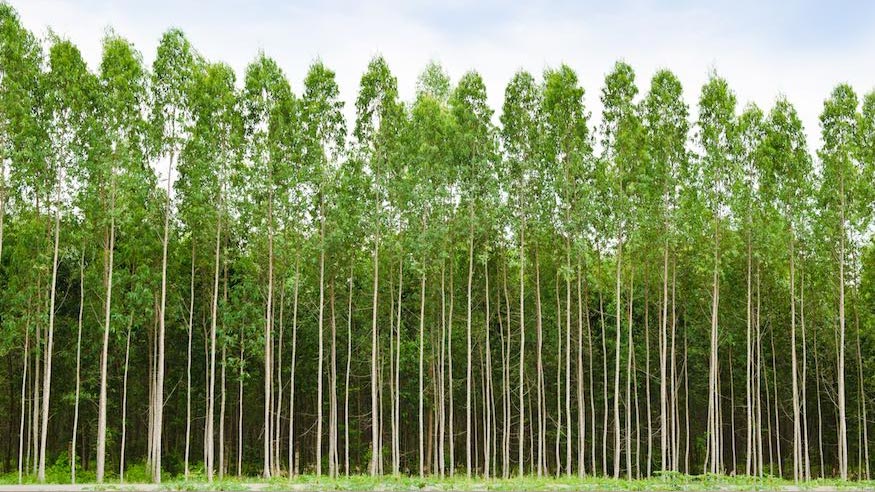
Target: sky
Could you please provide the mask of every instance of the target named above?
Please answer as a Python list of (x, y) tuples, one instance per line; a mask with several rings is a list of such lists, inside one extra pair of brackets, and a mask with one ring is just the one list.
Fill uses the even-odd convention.
[(618, 59), (633, 66), (641, 95), (647, 92), (650, 79), (658, 69), (669, 68), (681, 79), (693, 119), (699, 91), (712, 72), (726, 78), (738, 97), (739, 109), (752, 102), (767, 110), (781, 94), (797, 107), (813, 150), (819, 145), (819, 116), (824, 100), (838, 83), (850, 83), (859, 94), (875, 90), (875, 2), (792, 0), (780, 2), (741, 0), (730, 1), (684, 0), (648, 1), (643, 0), (518, 2), (510, 0), (378, 1), (330, 0), (321, 1), (239, 0), (187, 1), (177, 0), (11, 0), (26, 27), (41, 37), (51, 31), (76, 43), (93, 69), (99, 64), (102, 38), (109, 28), (133, 42), (150, 65), (162, 32), (171, 27), (181, 28), (195, 47), (206, 59), (228, 63), (241, 79), (246, 66), (261, 50), (278, 61), (298, 94), (309, 65), (319, 59), (336, 72), (348, 117), (352, 118), (359, 80), (372, 56), (383, 55), (398, 78), (401, 97), (412, 100), (418, 75), (430, 60), (441, 63), (454, 81), (470, 70), (477, 70), (486, 82), (490, 104), (499, 114), (505, 86), (516, 71), (524, 69), (536, 74), (563, 63), (575, 69), (586, 91), (586, 103), (597, 126), (601, 109), (599, 98), (604, 78)]

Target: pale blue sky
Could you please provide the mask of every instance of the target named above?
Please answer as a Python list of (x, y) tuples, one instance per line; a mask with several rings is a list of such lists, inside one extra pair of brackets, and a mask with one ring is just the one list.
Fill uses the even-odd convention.
[(860, 93), (875, 88), (875, 2), (839, 0), (830, 2), (809, 0), (778, 2), (744, 0), (711, 2), (688, 0), (657, 1), (625, 0), (610, 2), (521, 2), (503, 1), (361, 2), (341, 0), (299, 2), (226, 0), (205, 1), (11, 0), (27, 27), (41, 35), (50, 27), (78, 44), (93, 67), (99, 61), (101, 36), (108, 25), (134, 42), (149, 63), (161, 33), (170, 26), (183, 28), (197, 49), (209, 59), (226, 61), (240, 73), (259, 49), (276, 58), (297, 90), (310, 63), (319, 57), (336, 71), (344, 100), (353, 101), (360, 76), (372, 55), (382, 53), (398, 77), (402, 96), (412, 97), (417, 74), (431, 58), (441, 62), (455, 80), (467, 70), (478, 69), (486, 81), (493, 108), (500, 108), (504, 86), (516, 70), (524, 68), (536, 73), (563, 62), (577, 70), (587, 92), (587, 104), (597, 119), (600, 108), (598, 97), (604, 75), (619, 58), (634, 66), (642, 93), (648, 89), (650, 76), (659, 68), (670, 68), (683, 80), (687, 100), (694, 105), (699, 89), (713, 69), (728, 79), (742, 104), (752, 101), (766, 108), (782, 93), (798, 107), (812, 144), (817, 146), (818, 116), (822, 102), (836, 82), (850, 82)]

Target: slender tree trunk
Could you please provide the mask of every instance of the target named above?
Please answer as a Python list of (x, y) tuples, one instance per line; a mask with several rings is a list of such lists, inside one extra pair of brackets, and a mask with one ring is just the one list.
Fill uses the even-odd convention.
[(289, 478), (293, 477), (298, 465), (295, 459), (294, 453), (296, 440), (294, 431), (295, 413), (295, 378), (297, 357), (296, 359), (298, 314), (299, 284), (300, 268), (298, 252), (296, 252), (295, 267), (295, 274), (293, 292), (292, 350), (291, 358), (290, 379), (289, 404), (289, 433), (288, 458)]
[(212, 482), (215, 468), (214, 457), (214, 428), (216, 373), (216, 359), (217, 329), (221, 250), (221, 235), (222, 231), (221, 213), (217, 220), (215, 243), (213, 290), (211, 309), (210, 336), (209, 386), (209, 393), (207, 413), (207, 453), (205, 466), (208, 482)]
[(815, 323), (815, 330), (813, 334), (814, 341), (814, 345), (813, 349), (814, 353), (815, 370), (816, 392), (818, 423), (818, 454), (820, 465), (820, 471), (819, 475), (821, 479), (825, 477), (824, 448), (823, 445), (823, 423), (821, 397), (821, 391), (820, 387), (821, 381), (821, 377), (819, 367), (819, 361), (817, 345), (818, 337)]
[(448, 312), (447, 349), (448, 406), (449, 412), (448, 419), (449, 453), (449, 475), (454, 477), (456, 464), (455, 460), (454, 403), (453, 362), (452, 356), (453, 352), (453, 346), (452, 342), (453, 338), (454, 310), (454, 269), (451, 264), (449, 275), (449, 307)]
[[(678, 387), (680, 384), (677, 373), (676, 342), (677, 315), (676, 308), (676, 276), (677, 272), (675, 258), (672, 258), (671, 312), (670, 357), (670, 388), (668, 401), (671, 407), (673, 425), (672, 440), (672, 471), (680, 471), (680, 428), (679, 391)], [(685, 467), (688, 460), (685, 457)], [(686, 369), (686, 358), (684, 362)], [(688, 474), (688, 465), (686, 471)]]
[(424, 423), (424, 374), (423, 370), (424, 358), (424, 337), (425, 315), (426, 278), (425, 267), (425, 256), (422, 257), (422, 268), (420, 286), (420, 312), (419, 335), (419, 351), (418, 370), (419, 374), (418, 387), (419, 391), (418, 398), (418, 434), (419, 456), (419, 474), (422, 479), (425, 475), (424, 433), (423, 435)]
[(510, 369), (511, 345), (511, 320), (512, 316), (511, 311), (510, 299), (507, 282), (507, 262), (502, 260), (502, 281), (505, 301), (506, 317), (506, 323), (502, 324), (502, 319), (500, 309), (498, 313), (498, 320), (502, 335), (503, 397), (504, 408), (503, 443), (502, 474), (502, 478), (506, 479), (510, 477), (511, 457), (511, 418), (512, 395)]
[(393, 475), (397, 476), (400, 475), (400, 460), (401, 456), (400, 443), (400, 431), (401, 427), (400, 416), (400, 380), (401, 346), (402, 320), (401, 316), (403, 281), (403, 255), (399, 262), (399, 274), (397, 308), (396, 339), (394, 356), (395, 360), (394, 384), (395, 392), (393, 403), (394, 415), (394, 419), (393, 452), (395, 459), (393, 463)]
[(541, 300), (540, 265), (538, 248), (536, 243), (534, 250), (535, 254), (535, 272), (536, 316), (537, 358), (536, 370), (537, 374), (538, 423), (539, 428), (537, 438), (537, 457), (538, 461), (537, 474), (539, 477), (544, 475), (546, 466), (546, 442), (547, 438), (546, 433), (546, 402), (543, 359), (543, 322)]
[[(263, 451), (263, 465), (262, 476), (270, 479), (272, 470), (271, 461), (271, 453), (272, 431), (271, 416), (273, 388), (272, 334), (273, 330), (273, 272), (274, 255), (273, 244), (273, 193), (271, 189), (268, 201), (268, 286), (266, 298), (264, 342), (264, 405), (263, 424), (264, 428)], [(321, 329), (321, 304), (319, 321)]]
[(617, 251), (616, 268), (615, 316), (616, 320), (615, 359), (614, 384), (614, 401), (613, 405), (614, 427), (613, 478), (619, 478), (620, 474), (621, 437), (620, 406), (620, 376), (621, 354), (621, 327), (622, 321), (621, 308), (621, 286), (622, 250), (622, 237), (618, 238), (619, 243)]
[(323, 340), (324, 296), (325, 245), (325, 226), (324, 203), (324, 196), (320, 198), (320, 246), (319, 269), (319, 300), (317, 324), (318, 334), (318, 355), (317, 378), (317, 393), (316, 406), (317, 410), (315, 448), (316, 466), (316, 476), (322, 476), (322, 438), (323, 416), (323, 374), (324, 344)]
[(590, 400), (589, 398), (590, 408), (590, 430), (591, 438), (590, 451), (591, 473), (597, 475), (596, 466), (596, 442), (597, 440), (596, 427), (595, 396), (594, 375), (593, 342), (593, 335), (590, 317), (589, 302), (588, 283), (584, 283), (584, 297), (586, 317), (588, 349)]
[(474, 266), (473, 265), (474, 231), (474, 211), (472, 203), (469, 207), (469, 235), (467, 289), (466, 328), (466, 339), (467, 343), (466, 360), (466, 474), (467, 478), (471, 477), (472, 459), (471, 442), (472, 444), (471, 407), (472, 361), (472, 337), (471, 333), (472, 311), (472, 287)]
[(353, 276), (354, 272), (351, 260), (350, 265), (349, 292), (348, 297), (347, 336), (346, 370), (345, 377), (345, 389), (344, 393), (345, 397), (344, 422), (344, 464), (345, 474), (348, 478), (350, 474), (350, 452), (349, 423), (349, 410), (350, 412), (349, 399), (350, 381), (352, 350), (352, 300)]
[(338, 457), (337, 428), (337, 371), (336, 330), (335, 291), (335, 278), (332, 276), (329, 286), (330, 293), (329, 294), (331, 333), (331, 367), (329, 373), (330, 387), (329, 402), (330, 406), (329, 423), (329, 473), (332, 478), (338, 477), (338, 467), (339, 461)]
[(77, 448), (78, 427), (79, 417), (79, 408), (81, 381), (81, 349), (83, 320), (84, 302), (84, 257), (85, 249), (83, 243), (80, 259), (80, 294), (77, 327), (76, 370), (76, 384), (74, 400), (74, 415), (72, 435), (71, 454), (71, 483), (76, 484)]
[(556, 345), (557, 349), (556, 356), (556, 403), (555, 454), (555, 476), (559, 477), (562, 472), (561, 446), (563, 421), (562, 397), (563, 393), (562, 379), (563, 357), (563, 350), (562, 343), (563, 335), (562, 331), (563, 319), (561, 304), (560, 279), (558, 274), (555, 280), (554, 293), (556, 300), (556, 320), (557, 328)]
[[(646, 476), (650, 477), (652, 473), (652, 424), (650, 378), (650, 351), (649, 312), (649, 289), (644, 287), (644, 304), (645, 314), (644, 318), (645, 332), (645, 388), (647, 424), (647, 447), (646, 470)], [(660, 334), (660, 341), (659, 345), (661, 356), (665, 343), (662, 339)], [(661, 379), (666, 371), (661, 368)], [(670, 434), (671, 425), (669, 425), (668, 432)], [(660, 320), (660, 326), (664, 323)], [(665, 433), (664, 429), (661, 433)]]
[[(28, 322), (25, 327), (24, 362), (22, 372), (21, 394), (20, 401), (21, 413), (20, 417), (19, 438), (18, 471), (18, 482), (20, 485), (23, 481), (23, 476), (27, 469), (27, 465), (24, 465), (25, 459), (24, 455), (25, 451), (25, 432), (26, 412), (25, 407), (28, 378), (29, 361), (30, 347), (29, 343), (30, 327)], [(27, 448), (29, 454), (29, 444)]]
[[(565, 398), (566, 458), (566, 475), (570, 477), (572, 474), (572, 440), (573, 433), (572, 429), (571, 408), (571, 314), (572, 310), (571, 303), (571, 284), (570, 239), (566, 238), (566, 263), (565, 282), (566, 306), (565, 359)], [(582, 406), (582, 402), (578, 401), (578, 405)]]
[(629, 479), (633, 478), (632, 465), (632, 428), (631, 424), (632, 402), (631, 386), (634, 377), (632, 363), (634, 350), (632, 313), (634, 296), (634, 268), (630, 268), (630, 276), (628, 306), (627, 357), (626, 380), (625, 417), (626, 453), (626, 475)]
[(122, 412), (121, 425), (121, 444), (119, 466), (119, 476), (122, 483), (124, 482), (125, 464), (126, 438), (127, 404), (127, 388), (129, 363), (131, 331), (133, 318), (133, 314), (131, 314), (129, 321), (126, 340), (125, 360), (123, 382)]
[(838, 457), (840, 478), (847, 481), (848, 475), (847, 420), (846, 415), (845, 388), (845, 270), (845, 201), (844, 176), (842, 175), (840, 181), (840, 194), (841, 198), (840, 217), (839, 274), (839, 337), (837, 379), (838, 389), (839, 425), (838, 433), (839, 443), (839, 450)]
[(712, 290), (710, 342), (709, 374), (708, 433), (708, 446), (706, 455), (711, 459), (706, 460), (705, 470), (715, 474), (721, 472), (722, 468), (720, 457), (721, 443), (720, 445), (719, 411), (720, 399), (717, 380), (719, 372), (718, 361), (718, 321), (719, 299), (719, 279), (718, 275), (719, 263), (719, 236), (716, 212), (715, 214), (714, 263), (712, 277)]
[(485, 478), (489, 479), (491, 471), (491, 448), (493, 440), (493, 435), (491, 423), (493, 412), (493, 397), (492, 380), (491, 339), (490, 329), (491, 315), (490, 317), (489, 271), (488, 260), (484, 265), (484, 273), (485, 285), (484, 289), (485, 301), (485, 365), (482, 369), (485, 374), (484, 387), (485, 412), (484, 427), (484, 437), (485, 441), (484, 450), (484, 474)]
[(667, 358), (668, 360), (667, 348), (668, 344), (667, 335), (668, 307), (668, 246), (664, 243), (663, 256), (663, 281), (662, 304), (662, 313), (660, 327), (659, 349), (660, 353), (660, 439), (661, 472), (673, 469), (669, 448), (668, 435), (669, 424), (668, 420), (669, 404)]
[[(578, 476), (582, 478), (586, 475), (586, 412), (586, 404), (584, 390), (583, 353), (583, 308), (581, 282), (581, 269), (580, 260), (578, 260), (576, 273), (577, 303), (578, 312), (577, 327), (577, 395), (578, 425), (577, 456)], [(589, 329), (589, 314), (587, 309), (587, 326)], [(592, 392), (590, 392), (590, 402), (592, 402)], [(588, 346), (592, 340), (588, 337)], [(591, 412), (591, 421), (594, 416)]]
[(189, 477), (189, 469), (191, 429), (191, 381), (192, 345), (194, 308), (195, 272), (195, 244), (193, 239), (192, 242), (191, 270), (190, 279), (190, 287), (189, 310), (187, 333), (188, 338), (187, 343), (186, 382), (186, 428), (185, 441), (184, 464), (184, 476), (187, 481)]
[(865, 382), (863, 371), (863, 360), (861, 354), (859, 307), (859, 292), (855, 291), (854, 302), (854, 310), (856, 338), (856, 350), (858, 370), (859, 392), (859, 399), (861, 403), (862, 412), (860, 417), (860, 421), (862, 445), (862, 456), (864, 464), (861, 470), (866, 480), (870, 480), (870, 466), (869, 451), (868, 428), (867, 405), (866, 395), (864, 386)]
[(241, 328), (240, 348), (239, 357), (238, 392), (238, 403), (237, 444), (236, 448), (237, 454), (237, 466), (236, 470), (238, 478), (242, 476), (243, 437), (244, 407), (244, 364), (245, 366), (244, 352), (243, 333)]
[(277, 346), (276, 380), (277, 392), (275, 407), (275, 418), (273, 422), (274, 433), (272, 445), (272, 463), (273, 473), (278, 476), (281, 472), (280, 453), (282, 434), (280, 425), (282, 420), (283, 394), (283, 383), (282, 379), (283, 365), (282, 357), (284, 349), (284, 317), (285, 295), (286, 291), (285, 286), (285, 282), (283, 282), (280, 292), (279, 309), (279, 334)]
[(684, 376), (684, 390), (685, 412), (685, 473), (690, 474), (690, 464), (689, 460), (690, 456), (690, 423), (689, 400), (688, 350), (687, 329), (685, 323), (684, 328), (684, 362), (683, 366)]
[[(58, 266), (60, 219), (61, 178), (59, 177), (56, 194), (56, 208), (54, 224), (54, 235), (53, 258), (51, 290), (49, 308), (49, 318), (47, 330), (44, 360), (45, 368), (43, 380), (42, 403), (42, 414), (40, 438), (38, 479), (40, 483), (45, 483), (46, 453), (46, 444), (48, 428), (50, 395), (52, 372), (52, 358), (55, 312)], [(111, 290), (111, 263), (112, 253), (110, 250), (110, 276), (108, 282), (109, 290)], [(111, 233), (111, 243), (115, 233)], [(109, 306), (109, 294), (106, 301)], [(107, 308), (107, 321), (108, 319), (108, 306)]]
[[(762, 408), (762, 378), (763, 369), (762, 334), (760, 326), (761, 299), (760, 298), (760, 281), (759, 264), (757, 264), (756, 275), (756, 315), (754, 319), (754, 339), (756, 343), (755, 351), (756, 353), (756, 382), (757, 422), (757, 440), (758, 476), (762, 476), (764, 472), (764, 456), (762, 440), (762, 419), (763, 415)], [(769, 432), (769, 441), (770, 465), (771, 463), (771, 432)], [(767, 407), (766, 420), (769, 421), (769, 410)], [(766, 396), (768, 404), (768, 387), (766, 387)]]
[(777, 389), (776, 352), (774, 342), (774, 331), (770, 329), (770, 337), (772, 353), (772, 363), (773, 383), (775, 415), (775, 430), (776, 452), (776, 459), (778, 466), (778, 475), (783, 478), (782, 459), (780, 435), (779, 410), (779, 403)]
[(523, 476), (525, 473), (524, 449), (525, 439), (524, 370), (525, 364), (525, 326), (524, 295), (525, 279), (524, 275), (525, 265), (525, 219), (524, 215), (521, 222), (520, 235), (519, 258), (520, 263), (519, 270), (519, 281), (520, 291), (519, 300), (520, 340), (519, 363), (518, 402), (519, 411), (518, 434), (518, 456), (519, 476)]
[(798, 381), (798, 369), (796, 339), (796, 309), (795, 286), (795, 247), (794, 231), (792, 225), (790, 227), (790, 256), (789, 260), (790, 270), (791, 330), (791, 350), (792, 380), (793, 424), (793, 445), (794, 481), (798, 482), (802, 475), (801, 431), (799, 394)]
[(803, 437), (804, 469), (803, 479), (807, 480), (811, 480), (808, 421), (807, 410), (807, 357), (806, 336), (805, 323), (804, 284), (805, 280), (804, 271), (801, 276), (800, 303), (800, 326), (802, 338), (802, 373), (801, 396), (801, 417)]
[(160, 314), (157, 341), (157, 368), (155, 392), (153, 404), (154, 420), (152, 436), (152, 465), (151, 469), (152, 481), (156, 483), (161, 483), (162, 432), (163, 426), (164, 386), (165, 364), (165, 341), (167, 282), (167, 272), (170, 220), (171, 210), (172, 169), (176, 153), (171, 152), (168, 162), (165, 210), (162, 247), (162, 270), (161, 279)]
[(372, 326), (371, 367), (371, 447), (372, 455), (370, 467), (371, 476), (379, 476), (379, 466), (380, 458), (378, 454), (380, 435), (378, 415), (379, 411), (377, 396), (378, 396), (378, 326), (377, 322), (378, 306), (379, 268), (379, 244), (380, 240), (378, 227), (374, 245), (373, 258), (374, 269), (373, 278)]
[(224, 479), (226, 466), (224, 453), (225, 449), (225, 419), (226, 397), (226, 343), (223, 339), (222, 346), (221, 373), (221, 394), (219, 424), (219, 433), (218, 472), (220, 481)]
[(746, 282), (746, 388), (745, 396), (746, 400), (746, 450), (745, 455), (746, 459), (745, 470), (746, 475), (756, 474), (756, 466), (753, 443), (753, 427), (754, 415), (752, 406), (753, 402), (752, 394), (753, 390), (752, 383), (755, 381), (753, 371), (752, 346), (752, 311), (751, 266), (752, 253), (751, 238), (751, 228), (750, 219), (748, 216), (747, 239), (747, 259)]

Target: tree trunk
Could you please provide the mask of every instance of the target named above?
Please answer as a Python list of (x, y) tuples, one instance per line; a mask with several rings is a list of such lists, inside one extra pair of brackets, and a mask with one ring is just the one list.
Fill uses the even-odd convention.
[(122, 412), (121, 425), (122, 430), (121, 435), (121, 443), (119, 467), (119, 472), (120, 482), (124, 483), (125, 462), (126, 440), (127, 401), (127, 388), (130, 350), (130, 343), (133, 314), (131, 314), (127, 331), (125, 359), (123, 383)]
[(525, 219), (524, 216), (521, 222), (520, 235), (519, 260), (520, 261), (519, 272), (519, 284), (520, 288), (519, 303), (520, 337), (518, 399), (519, 414), (518, 431), (518, 456), (519, 476), (523, 476), (525, 472), (524, 448), (525, 440), (524, 370), (525, 364), (525, 325), (524, 296), (525, 238)]
[(190, 273), (190, 296), (187, 337), (188, 335), (187, 348), (186, 375), (186, 428), (185, 441), (184, 464), (184, 476), (187, 481), (189, 474), (190, 440), (191, 436), (191, 386), (192, 340), (193, 331), (195, 268), (195, 244), (192, 239), (191, 275)]
[(621, 307), (621, 294), (622, 238), (618, 238), (619, 242), (616, 261), (615, 304), (616, 314), (615, 312), (616, 324), (615, 357), (614, 386), (614, 401), (613, 405), (614, 429), (613, 478), (619, 478), (620, 472), (621, 439), (620, 406), (620, 375), (621, 353), (621, 326), (622, 322)]
[(420, 309), (418, 374), (419, 372), (418, 387), (419, 391), (418, 398), (418, 434), (419, 456), (419, 472), (420, 478), (424, 478), (425, 472), (424, 437), (423, 431), (424, 423), (424, 374), (423, 370), (424, 358), (424, 336), (425, 314), (426, 279), (425, 268), (425, 258), (423, 255), (420, 289)]
[[(668, 360), (667, 348), (668, 344), (667, 335), (668, 307), (668, 247), (665, 243), (663, 251), (663, 278), (662, 311), (659, 340), (660, 362), (660, 446), (661, 466), (660, 470), (664, 472), (673, 468), (672, 458), (669, 451), (668, 433), (669, 425), (668, 418), (669, 404), (667, 358)], [(650, 441), (648, 438), (648, 447)]]
[(837, 379), (838, 389), (839, 425), (838, 433), (839, 443), (838, 457), (840, 477), (843, 481), (848, 479), (848, 465), (847, 426), (845, 392), (845, 274), (845, 201), (844, 176), (842, 175), (840, 181), (840, 194), (841, 198), (840, 217), (840, 224), (839, 269), (839, 337)]
[(79, 412), (79, 406), (81, 382), (81, 352), (84, 300), (84, 243), (80, 258), (80, 294), (77, 327), (76, 369), (76, 385), (74, 401), (74, 415), (72, 435), (71, 454), (71, 483), (76, 484), (76, 467)]
[(472, 429), (471, 420), (471, 402), (472, 368), (472, 336), (471, 332), (472, 312), (472, 301), (473, 261), (474, 229), (473, 221), (474, 217), (473, 205), (469, 205), (469, 235), (467, 289), (466, 328), (466, 339), (467, 343), (466, 360), (467, 363), (466, 368), (466, 477), (471, 478), (472, 458), (472, 453), (471, 449), (472, 439), (471, 433)]
[[(348, 304), (347, 341), (347, 349), (345, 381), (345, 389), (344, 393), (345, 397), (344, 421), (344, 463), (345, 475), (349, 478), (350, 472), (350, 449), (349, 426), (349, 401), (350, 375), (352, 351), (352, 299), (353, 277), (354, 272), (351, 262), (350, 269)], [(289, 437), (291, 442), (292, 436)]]
[[(60, 219), (61, 212), (60, 210), (61, 186), (59, 177), (56, 194), (56, 210), (55, 215), (52, 278), (49, 308), (49, 316), (44, 357), (45, 369), (43, 380), (42, 403), (42, 414), (40, 438), (38, 479), (40, 483), (45, 483), (46, 453), (46, 444), (48, 428), (50, 395), (52, 372), (52, 358), (55, 312), (58, 266)], [(111, 291), (111, 264), (112, 252), (110, 251), (110, 271), (108, 283), (108, 291)], [(107, 322), (108, 324), (109, 297), (108, 293), (107, 298)], [(111, 233), (110, 250), (112, 246), (115, 232)]]
[(295, 378), (297, 357), (296, 359), (298, 314), (299, 285), (300, 267), (298, 252), (296, 252), (295, 267), (295, 275), (293, 291), (292, 347), (290, 377), (289, 406), (289, 430), (288, 461), (289, 477), (294, 476), (298, 465), (294, 457), (295, 443), (294, 423), (295, 421)]
[[(29, 343), (30, 327), (26, 323), (25, 328), (24, 361), (22, 372), (22, 378), (20, 404), (21, 408), (19, 435), (18, 475), (18, 483), (23, 484), (23, 476), (28, 466), (23, 466), (25, 461), (24, 452), (25, 454), (25, 432), (26, 412), (25, 408), (26, 396), (26, 392), (28, 380), (29, 358)], [(29, 452), (29, 444), (28, 446), (28, 454)]]
[(165, 359), (165, 341), (168, 251), (169, 241), (169, 226), (171, 211), (172, 170), (175, 154), (170, 152), (167, 173), (166, 198), (162, 250), (162, 270), (161, 281), (160, 314), (157, 341), (157, 370), (153, 406), (154, 428), (152, 434), (152, 464), (151, 468), (152, 482), (161, 483), (161, 467), (164, 391)]
[(538, 422), (537, 445), (537, 475), (540, 477), (544, 475), (546, 466), (546, 419), (546, 403), (544, 373), (542, 350), (543, 348), (543, 322), (541, 300), (540, 269), (540, 264), (537, 243), (534, 248), (535, 256), (535, 267), (536, 321), (537, 353), (536, 370), (537, 376)]
[[(273, 386), (272, 378), (273, 374), (272, 351), (273, 344), (272, 340), (273, 322), (273, 265), (274, 261), (273, 240), (273, 194), (271, 189), (268, 204), (268, 288), (266, 298), (264, 339), (264, 407), (263, 424), (264, 428), (263, 451), (263, 465), (262, 476), (270, 479), (272, 468), (271, 460), (272, 424), (271, 417)], [(321, 326), (321, 305), (320, 307), (320, 328)]]
[(215, 246), (213, 292), (211, 311), (210, 334), (209, 388), (209, 393), (207, 415), (207, 454), (205, 461), (208, 482), (212, 482), (215, 468), (214, 457), (214, 430), (215, 398), (217, 326), (220, 270), (221, 248), (221, 234), (222, 230), (221, 215), (217, 219)]
[(324, 196), (320, 196), (320, 246), (319, 269), (319, 300), (317, 324), (318, 334), (318, 355), (317, 378), (317, 390), (316, 407), (317, 411), (315, 444), (316, 472), (317, 477), (322, 475), (322, 439), (323, 417), (323, 376), (324, 344), (323, 338), (324, 298), (325, 244), (325, 229)]
[(375, 239), (373, 255), (374, 272), (373, 277), (372, 327), (371, 366), (371, 446), (372, 454), (370, 468), (370, 472), (373, 477), (379, 475), (379, 457), (377, 453), (379, 448), (380, 434), (380, 430), (378, 424), (378, 416), (379, 410), (377, 397), (378, 395), (378, 326), (377, 322), (378, 304), (379, 269), (379, 227)]

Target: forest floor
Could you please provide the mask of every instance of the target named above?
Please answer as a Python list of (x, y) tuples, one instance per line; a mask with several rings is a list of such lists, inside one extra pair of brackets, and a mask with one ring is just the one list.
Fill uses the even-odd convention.
[(293, 479), (283, 478), (260, 480), (254, 477), (234, 478), (208, 482), (201, 477), (193, 477), (189, 480), (172, 479), (161, 484), (109, 482), (99, 486), (93, 483), (57, 483), (37, 484), (31, 476), (22, 484), (17, 484), (17, 474), (0, 475), (0, 491), (19, 492), (42, 491), (57, 492), (103, 490), (118, 491), (192, 491), (197, 490), (226, 491), (277, 491), (281, 490), (300, 491), (366, 490), (383, 491), (428, 490), (432, 491), (455, 490), (469, 491), (506, 490), (551, 491), (607, 491), (611, 490), (670, 491), (757, 491), (762, 490), (827, 492), (850, 490), (875, 490), (875, 481), (855, 481), (817, 480), (796, 484), (791, 481), (774, 478), (675, 475), (635, 480), (610, 479), (595, 477), (541, 477), (531, 476), (500, 479), (465, 478), (413, 477), (372, 477), (359, 475), (334, 479), (304, 475)]

